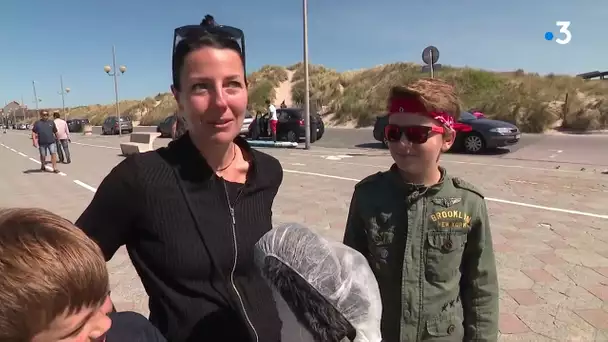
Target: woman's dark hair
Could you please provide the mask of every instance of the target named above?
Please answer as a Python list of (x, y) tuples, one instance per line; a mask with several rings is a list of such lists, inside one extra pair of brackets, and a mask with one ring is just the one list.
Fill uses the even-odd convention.
[(210, 34), (188, 36), (179, 42), (174, 50), (172, 61), (172, 66), (173, 86), (180, 92), (180, 74), (184, 64), (186, 56), (192, 52), (202, 48), (209, 47), (219, 49), (227, 49), (232, 50), (238, 53), (243, 62), (243, 56), (241, 48), (237, 41), (229, 37), (208, 33)]
[(313, 337), (318, 342), (340, 342), (347, 336), (349, 340), (353, 341), (356, 336), (356, 330), (345, 317), (314, 288), (293, 270), (274, 257), (269, 256), (265, 258), (264, 266), (261, 271), (264, 276), (270, 281), (286, 302), (300, 323), (307, 328)]

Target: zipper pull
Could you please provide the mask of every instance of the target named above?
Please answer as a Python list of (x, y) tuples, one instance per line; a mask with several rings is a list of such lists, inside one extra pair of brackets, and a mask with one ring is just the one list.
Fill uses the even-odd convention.
[(230, 207), (230, 212), (233, 226), (234, 225), (236, 225), (235, 218), (235, 212), (233, 207)]

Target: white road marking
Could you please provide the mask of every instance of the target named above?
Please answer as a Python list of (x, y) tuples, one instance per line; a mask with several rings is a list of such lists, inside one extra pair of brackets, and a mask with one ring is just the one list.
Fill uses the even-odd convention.
[(284, 169), (283, 172), (298, 174), (307, 175), (320, 177), (337, 179), (351, 181), (357, 182), (361, 180), (358, 179), (345, 177), (330, 175), (318, 173), (308, 172), (304, 171), (292, 170)]
[(95, 193), (97, 189), (96, 188), (89, 185), (79, 180), (73, 180), (74, 183), (90, 191)]
[(74, 144), (91, 147), (103, 148), (110, 149), (120, 150), (120, 148), (119, 147), (115, 147), (100, 145), (88, 144), (84, 143), (72, 142), (72, 144)]
[(11, 151), (17, 153), (17, 151), (15, 149), (11, 148), (9, 148)]
[(27, 157), (27, 155), (21, 152), (18, 152), (18, 154), (24, 157)]
[(29, 161), (30, 160), (38, 164), (42, 164), (41, 163), (40, 161), (33, 158), (29, 157)]
[(295, 166), (306, 166), (306, 164), (300, 163), (290, 163), (290, 165)]
[(553, 154), (548, 157), (552, 159), (553, 159), (558, 156), (558, 154), (562, 153), (564, 151), (562, 150), (548, 150), (551, 151), (556, 152), (554, 153)]
[[(518, 206), (531, 208), (549, 211), (565, 213), (570, 214), (604, 219), (608, 220), (608, 215), (598, 214), (566, 209), (550, 207), (526, 203), (522, 202), (512, 201), (489, 197), (485, 197), (486, 201), (513, 205)], [(298, 174), (313, 176), (336, 179), (344, 180), (348, 181), (359, 182), (359, 179), (343, 177), (325, 174), (302, 171), (284, 169), (284, 172)]]
[[(491, 164), (478, 162), (462, 161), (451, 160), (441, 159), (439, 164), (447, 163), (468, 165), (477, 166), (482, 166), (504, 168), (510, 168), (528, 170), (545, 171), (549, 171), (571, 173), (580, 173), (580, 170), (569, 170), (550, 168), (536, 167), (517, 165)], [(348, 162), (336, 160), (334, 161), (339, 164), (358, 166), (368, 167), (380, 169), (386, 169), (390, 164), (380, 166), (377, 164), (371, 164)], [(291, 155), (300, 157), (303, 156), (307, 156), (307, 153), (290, 153)], [(320, 156), (324, 159), (326, 159), (325, 156)]]

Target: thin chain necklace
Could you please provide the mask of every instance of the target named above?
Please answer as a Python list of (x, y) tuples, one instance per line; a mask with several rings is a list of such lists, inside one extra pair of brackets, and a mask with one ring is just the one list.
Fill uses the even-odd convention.
[(232, 165), (236, 158), (236, 147), (234, 143), (233, 144), (233, 156), (230, 162), (224, 167), (219, 168), (215, 171), (218, 172), (222, 172), (229, 168)]

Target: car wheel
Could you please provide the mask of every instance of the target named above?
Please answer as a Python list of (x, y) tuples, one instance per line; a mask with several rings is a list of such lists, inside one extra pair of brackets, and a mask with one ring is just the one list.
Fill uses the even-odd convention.
[(286, 137), (287, 135), (287, 141), (290, 142), (298, 142), (298, 134), (297, 136), (296, 132), (290, 130), (289, 132), (288, 130)]
[(101, 134), (102, 135), (106, 135), (106, 133), (104, 128), (102, 125)]
[(469, 134), (464, 140), (463, 144), (464, 150), (468, 153), (475, 154), (481, 152), (485, 147), (485, 142), (483, 138), (480, 134), (474, 132), (474, 133)]

